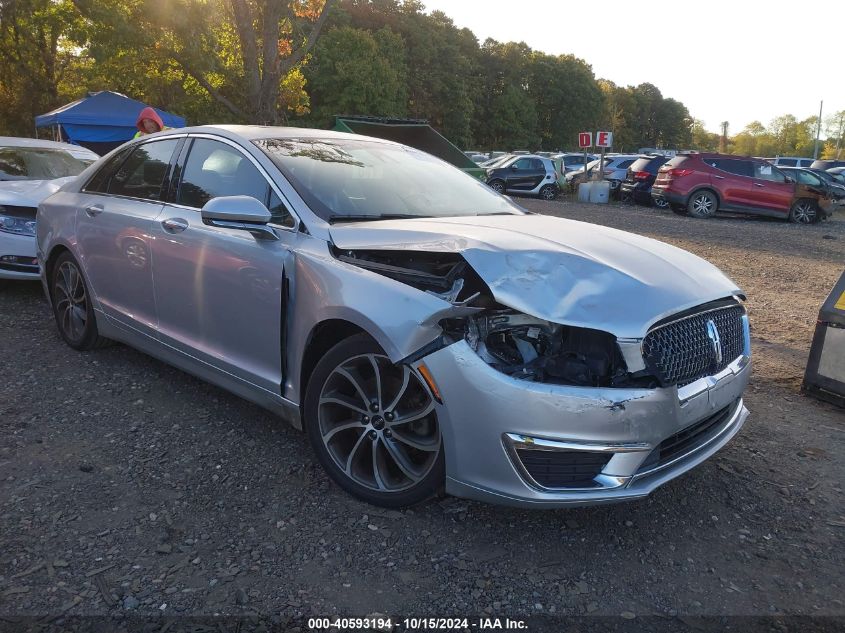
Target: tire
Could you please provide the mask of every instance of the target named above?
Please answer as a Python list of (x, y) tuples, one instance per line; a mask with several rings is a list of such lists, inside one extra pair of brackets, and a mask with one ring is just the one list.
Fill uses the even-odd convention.
[(668, 209), (669, 205), (668, 201), (664, 198), (652, 198), (652, 202), (655, 207), (662, 209)]
[(358, 335), (339, 342), (318, 362), (307, 385), (304, 404), (304, 422), (310, 442), (326, 472), (339, 486), (356, 497), (374, 505), (391, 508), (407, 507), (421, 502), (441, 491), (445, 480), (445, 460), (435, 401), (421, 377), (411, 367), (394, 365), (375, 341), (366, 335)]
[(559, 190), (556, 185), (545, 185), (540, 189), (539, 194), (539, 198), (549, 201), (554, 200), (558, 196)]
[(691, 195), (687, 205), (687, 210), (688, 214), (698, 218), (709, 218), (715, 215), (718, 208), (718, 198), (714, 192), (707, 190), (700, 190), (695, 192)]
[(809, 224), (817, 222), (820, 216), (818, 207), (816, 202), (808, 199), (799, 199), (794, 202), (790, 210), (788, 220), (793, 223), (804, 224)]
[(496, 192), (501, 194), (505, 194), (505, 183), (501, 180), (497, 179), (488, 183), (488, 186)]
[(77, 262), (68, 251), (58, 257), (53, 268), (50, 283), (50, 294), (53, 306), (53, 312), (60, 335), (69, 346), (80, 351), (97, 349), (112, 343), (109, 339), (99, 336), (89, 289)]

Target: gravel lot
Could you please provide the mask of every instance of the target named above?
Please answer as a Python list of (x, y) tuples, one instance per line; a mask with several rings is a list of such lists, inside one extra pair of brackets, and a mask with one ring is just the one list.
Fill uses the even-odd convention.
[(818, 308), (845, 265), (845, 217), (810, 227), (756, 219), (719, 218), (701, 221), (643, 207), (579, 205), (566, 199), (554, 202), (521, 201), (532, 210), (634, 231), (683, 247), (717, 264), (747, 292), (754, 347), (754, 374), (745, 400), (752, 414), (740, 435), (714, 458), (640, 502), (566, 511), (522, 511), (445, 498), (403, 512), (385, 511), (356, 502), (331, 483), (318, 466), (304, 436), (257, 407), (121, 345), (82, 355), (62, 344), (37, 284), (16, 284), (0, 293), (0, 615), (175, 614), (191, 615), (260, 613), (278, 616), (393, 614), (439, 616), (554, 614), (657, 615), (682, 623), (698, 615), (845, 614), (842, 594), (845, 505), (843, 501), (845, 418), (841, 410), (798, 393)]

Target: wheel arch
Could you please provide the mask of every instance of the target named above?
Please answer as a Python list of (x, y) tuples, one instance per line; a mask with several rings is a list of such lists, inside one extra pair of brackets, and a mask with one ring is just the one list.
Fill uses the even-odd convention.
[[(368, 336), (384, 347), (379, 341), (360, 325), (351, 321), (340, 318), (330, 318), (316, 324), (311, 330), (305, 342), (299, 369), (299, 393), (300, 411), (304, 403), (307, 385), (320, 358), (333, 347), (345, 339), (362, 334)], [(301, 416), (301, 424), (304, 428), (304, 416)]]

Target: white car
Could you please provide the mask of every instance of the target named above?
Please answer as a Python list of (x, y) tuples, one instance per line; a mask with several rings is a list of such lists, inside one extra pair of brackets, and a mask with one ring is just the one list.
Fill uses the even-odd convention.
[(37, 208), (40, 202), (57, 191), (64, 184), (72, 180), (88, 166), (99, 158), (97, 154), (83, 147), (45, 140), (9, 137), (0, 137), (0, 280), (39, 280), (39, 268), (36, 257), (35, 229)]

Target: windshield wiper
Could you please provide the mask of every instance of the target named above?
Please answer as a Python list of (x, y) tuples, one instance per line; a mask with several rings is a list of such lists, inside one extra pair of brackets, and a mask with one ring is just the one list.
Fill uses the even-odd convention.
[(431, 216), (416, 214), (386, 214), (370, 215), (362, 214), (356, 215), (337, 214), (329, 216), (328, 221), (331, 224), (338, 222), (348, 221), (352, 222), (357, 221), (372, 221), (396, 219), (428, 218), (433, 216)]

